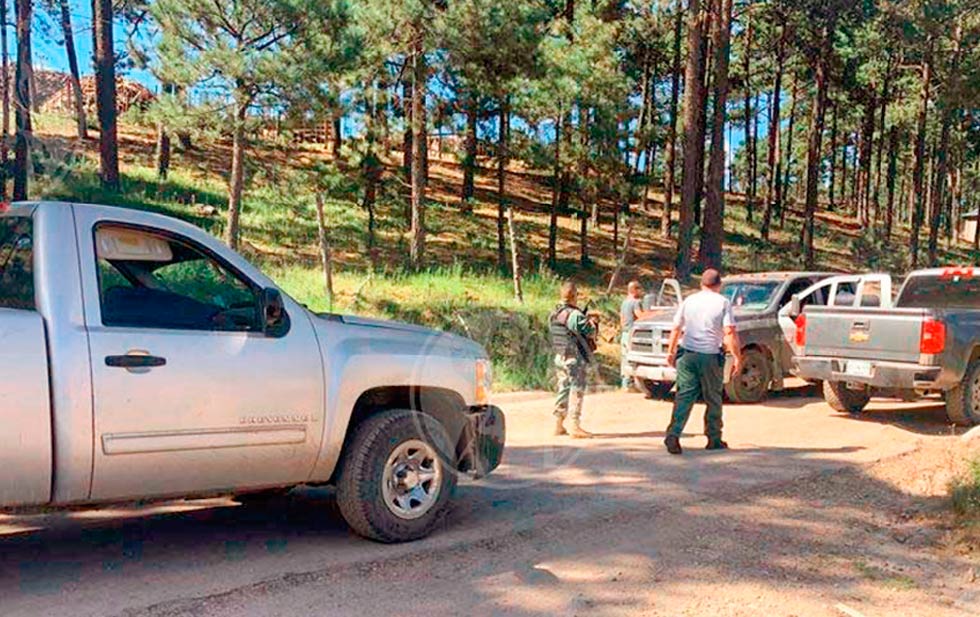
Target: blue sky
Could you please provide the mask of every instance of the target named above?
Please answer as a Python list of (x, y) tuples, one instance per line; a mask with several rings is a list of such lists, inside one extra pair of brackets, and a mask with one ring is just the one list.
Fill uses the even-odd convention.
[[(32, 35), (35, 68), (47, 68), (67, 72), (68, 68), (63, 43), (59, 16), (49, 14), (39, 3), (35, 1), (35, 22)], [(83, 75), (92, 74), (92, 27), (91, 2), (71, 2), (74, 38), (80, 69)], [(141, 82), (153, 91), (158, 91), (158, 85), (148, 72), (121, 67), (120, 73), (131, 79)], [(118, 55), (125, 50), (126, 38), (128, 34), (127, 25), (118, 21), (115, 31), (115, 50)], [(9, 28), (8, 33), (8, 53), (12, 61), (15, 56), (16, 44), (14, 28)], [(13, 12), (13, 2), (8, 0), (8, 11)]]
[[(34, 58), (35, 66), (68, 72), (58, 16), (51, 15), (35, 3), (35, 24), (33, 34)], [(73, 26), (77, 53), (81, 71), (83, 75), (92, 73), (92, 54), (91, 3), (86, 1), (71, 2)], [(123, 63), (118, 72), (129, 79), (140, 82), (156, 93), (159, 89), (159, 85), (149, 72), (128, 67)], [(742, 147), (744, 140), (744, 133), (741, 123), (735, 123), (726, 133), (726, 140), (730, 139), (727, 148), (736, 150)], [(118, 21), (115, 30), (116, 54), (125, 54), (129, 24)], [(359, 123), (355, 118), (347, 118), (344, 124), (344, 133), (349, 135), (357, 131)], [(11, 27), (8, 33), (8, 52), (13, 60), (16, 49), (15, 33)], [(662, 107), (667, 104), (669, 97), (669, 85), (665, 82), (661, 85), (663, 90), (658, 97), (658, 104)], [(759, 140), (765, 139), (767, 128), (765, 113), (760, 119)], [(8, 0), (8, 10), (13, 11), (13, 2)], [(733, 100), (729, 103), (741, 105), (741, 101)]]

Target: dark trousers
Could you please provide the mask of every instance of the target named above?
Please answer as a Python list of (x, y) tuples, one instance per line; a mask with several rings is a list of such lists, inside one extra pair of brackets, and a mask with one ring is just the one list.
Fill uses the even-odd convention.
[(676, 362), (677, 375), (676, 380), (677, 392), (675, 398), (672, 419), (668, 429), (668, 434), (680, 437), (689, 418), (692, 408), (699, 398), (703, 398), (706, 404), (705, 421), (705, 433), (709, 439), (720, 439), (723, 425), (722, 416), (722, 404), (724, 381), (724, 367), (725, 355), (720, 353), (708, 354), (679, 350)]

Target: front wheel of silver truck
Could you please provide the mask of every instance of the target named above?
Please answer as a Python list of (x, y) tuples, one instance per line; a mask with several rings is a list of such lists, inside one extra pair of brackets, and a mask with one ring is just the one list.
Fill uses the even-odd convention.
[(869, 390), (865, 388), (857, 390), (848, 388), (845, 383), (839, 382), (823, 381), (823, 395), (826, 402), (836, 411), (843, 413), (857, 414), (862, 412), (870, 400), (871, 396)]
[(439, 422), (430, 416), (409, 410), (391, 410), (366, 419), (358, 426), (344, 453), (337, 488), (338, 505), (343, 517), (355, 532), (369, 539), (389, 543), (412, 541), (428, 535), (444, 516), (457, 481), (454, 465), (446, 458), (454, 452), (445, 430)]
[(655, 400), (662, 400), (666, 398), (674, 386), (673, 382), (656, 381), (638, 377), (634, 377), (634, 384), (639, 391), (644, 394), (645, 398)]
[(980, 360), (974, 360), (968, 366), (963, 380), (955, 387), (945, 392), (946, 412), (948, 420), (954, 424), (961, 426), (970, 426), (980, 423)]

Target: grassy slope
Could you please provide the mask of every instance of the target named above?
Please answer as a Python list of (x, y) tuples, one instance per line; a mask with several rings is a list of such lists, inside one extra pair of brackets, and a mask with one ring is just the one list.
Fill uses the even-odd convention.
[[(505, 388), (548, 386), (545, 322), (561, 277), (574, 277), (605, 314), (600, 369), (603, 381), (614, 381), (618, 363), (616, 300), (603, 295), (616, 261), (611, 219), (603, 217), (599, 230), (590, 230), (590, 268), (578, 265), (578, 221), (567, 216), (560, 217), (559, 254), (562, 259), (555, 274), (545, 268), (550, 191), (545, 178), (514, 168), (508, 176), (508, 199), (514, 204), (525, 272), (525, 304), (516, 304), (510, 278), (496, 273), (496, 206), (492, 173), (479, 173), (473, 214), (462, 214), (457, 205), (462, 172), (454, 161), (432, 159), (430, 167), (430, 204), (427, 211), (427, 260), (432, 268), (422, 273), (406, 274), (407, 237), (404, 189), (392, 156), (387, 187), (379, 200), (376, 249), (366, 250), (367, 214), (357, 206), (357, 195), (336, 195), (327, 202), (328, 225), (337, 266), (335, 306), (328, 308), (319, 269), (312, 193), (302, 170), (327, 155), (318, 145), (288, 149), (284, 144), (264, 143), (255, 145), (248, 159), (249, 187), (243, 210), (244, 252), (268, 271), (291, 294), (314, 309), (353, 312), (426, 324), (467, 334), (485, 343), (494, 356), (499, 384)], [(192, 152), (175, 151), (169, 180), (159, 183), (152, 168), (153, 136), (149, 130), (123, 125), (120, 148), (123, 188), (119, 194), (106, 194), (97, 186), (97, 142), (80, 144), (70, 138), (73, 123), (67, 118), (40, 116), (35, 132), (45, 146), (34, 196), (111, 204), (157, 211), (183, 218), (218, 234), (222, 231), (230, 150), (225, 142), (200, 143)], [(734, 271), (800, 268), (799, 221), (791, 212), (785, 229), (774, 229), (770, 242), (763, 244), (738, 195), (730, 196), (726, 214), (726, 268)], [(843, 270), (888, 266), (898, 252), (864, 247), (855, 255), (853, 243), (860, 234), (853, 220), (825, 213), (816, 238), (821, 268)], [(636, 277), (654, 284), (669, 271), (673, 245), (659, 236), (659, 193), (651, 191), (652, 211), (638, 213), (631, 252), (620, 280)], [(966, 262), (967, 255), (959, 252), (951, 261)]]

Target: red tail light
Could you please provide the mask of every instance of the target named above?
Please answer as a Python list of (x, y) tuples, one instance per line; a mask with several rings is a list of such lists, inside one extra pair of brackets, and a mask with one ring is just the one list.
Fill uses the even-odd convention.
[(920, 353), (925, 354), (937, 354), (942, 352), (945, 348), (946, 336), (946, 328), (944, 322), (931, 318), (927, 318), (922, 324), (921, 328), (920, 343)]
[(805, 314), (800, 314), (795, 321), (796, 328), (795, 341), (796, 346), (803, 348), (805, 346), (806, 338), (806, 319)]

